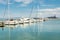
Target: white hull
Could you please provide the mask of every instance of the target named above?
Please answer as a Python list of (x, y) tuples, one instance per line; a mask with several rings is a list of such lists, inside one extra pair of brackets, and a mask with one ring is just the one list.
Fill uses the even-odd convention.
[(42, 20), (39, 21), (42, 22), (43, 22), (43, 18)]
[(19, 24), (29, 23), (30, 22), (26, 20), (24, 21), (19, 21)]
[(19, 22), (20, 24), (23, 23), (21, 24), (26, 23), (32, 23), (33, 22), (32, 19), (27, 18), (23, 18), (22, 19), (21, 18)]
[(7, 25), (15, 25), (19, 22), (15, 21), (5, 21), (4, 24)]

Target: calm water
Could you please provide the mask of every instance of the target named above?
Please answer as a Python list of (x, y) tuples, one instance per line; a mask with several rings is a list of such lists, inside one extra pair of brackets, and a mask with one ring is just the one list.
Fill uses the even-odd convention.
[(0, 40), (60, 40), (60, 20), (51, 20), (49, 21), (48, 21), (37, 23), (26, 24), (22, 25), (23, 24), (17, 25), (13, 26), (15, 25), (5, 25), (5, 27), (1, 28), (0, 29)]

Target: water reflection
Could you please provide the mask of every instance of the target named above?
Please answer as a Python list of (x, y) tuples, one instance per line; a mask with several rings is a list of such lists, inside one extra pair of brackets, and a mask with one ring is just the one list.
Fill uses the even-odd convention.
[(4, 31), (4, 27), (0, 27), (1, 30)]
[[(12, 25), (5, 25), (5, 27), (1, 27), (0, 30), (0, 40), (60, 40), (60, 21), (45, 21), (47, 22), (34, 23), (30, 24), (26, 24)], [(58, 25), (58, 23), (59, 23), (59, 24)], [(1, 32), (1, 30), (2, 30), (2, 31)]]
[(32, 23), (28, 24), (27, 23), (25, 24), (20, 24), (18, 25), (22, 28), (26, 28), (31, 25), (32, 25)]
[(59, 24), (60, 21), (54, 22), (56, 21), (48, 21), (46, 22), (34, 23), (28, 24), (24, 24), (12, 25), (5, 25), (5, 27), (0, 27), (1, 31), (2, 30), (6, 29), (5, 30), (8, 28), (9, 29), (10, 27), (10, 30), (17, 30), (17, 29), (26, 31), (33, 32), (51, 32), (56, 31), (57, 32), (58, 31), (59, 33), (60, 29), (60, 22)]

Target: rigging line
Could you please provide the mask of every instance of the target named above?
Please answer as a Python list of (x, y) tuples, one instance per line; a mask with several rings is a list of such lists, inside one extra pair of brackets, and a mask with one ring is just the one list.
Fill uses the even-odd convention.
[(38, 13), (39, 15), (39, 6), (40, 8), (39, 4), (40, 5), (38, 0), (37, 9), (37, 17), (39, 17)]
[[(39, 35), (41, 36), (41, 31), (43, 31), (44, 30), (44, 27), (43, 27), (43, 22), (42, 22), (38, 24), (38, 32), (37, 35), (39, 37)], [(40, 15), (38, 15), (39, 18), (42, 18), (40, 17), (41, 16), (41, 13), (40, 13), (40, 0), (38, 0), (38, 14), (40, 13)], [(43, 18), (43, 17), (42, 17)], [(43, 20), (43, 19), (42, 19)]]
[[(38, 15), (40, 12), (40, 1), (38, 0), (37, 3), (37, 12), (36, 16), (39, 18), (40, 15)], [(38, 38), (41, 33), (40, 28), (40, 26), (41, 26), (39, 22), (38, 26), (37, 35)]]
[[(7, 12), (9, 16), (9, 0), (7, 0), (7, 7), (8, 11)], [(10, 32), (11, 34), (10, 30), (10, 26), (9, 29), (9, 40), (10, 40), (10, 35), (11, 37)], [(9, 19), (8, 22), (10, 19), (10, 15), (8, 18)]]
[(8, 15), (9, 21), (11, 19), (10, 12), (10, 3), (9, 5), (10, 0), (8, 0), (7, 5), (8, 9), (7, 7), (8, 11)]
[(7, 7), (5, 7), (4, 10), (3, 18), (5, 18), (6, 10), (7, 12)]
[(34, 8), (36, 7), (34, 7), (36, 3), (34, 2), (33, 1), (33, 5), (32, 5), (30, 17), (34, 17), (34, 14), (32, 13), (36, 13), (35, 12)]
[(33, 8), (33, 6), (32, 6), (29, 18), (33, 17), (32, 16)]
[(4, 19), (7, 11), (8, 4), (7, 6), (5, 5), (4, 10), (3, 17)]
[(33, 17), (34, 13), (33, 15), (34, 9), (35, 4), (34, 6), (35, 2), (34, 1), (32, 6), (31, 4), (31, 6), (30, 17), (29, 15), (30, 18)]

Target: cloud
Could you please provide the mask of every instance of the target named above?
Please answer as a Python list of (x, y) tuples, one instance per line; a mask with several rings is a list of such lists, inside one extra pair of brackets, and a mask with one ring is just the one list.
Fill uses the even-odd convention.
[(48, 8), (46, 9), (42, 9), (39, 11), (50, 12), (56, 12), (60, 11), (60, 8)]
[(23, 3), (19, 6), (26, 6), (32, 2), (34, 1), (32, 0), (16, 0), (14, 1), (19, 3), (21, 2)]
[(16, 2), (21, 2), (23, 0), (13, 0)]
[(5, 4), (5, 1), (4, 0), (0, 0), (0, 4)]
[(41, 4), (45, 4), (44, 1), (45, 0), (40, 0), (39, 3)]
[(39, 10), (35, 9), (33, 11), (33, 15), (38, 15), (38, 17), (45, 17), (57, 15), (55, 16), (60, 17), (60, 7), (56, 7), (58, 8), (51, 8), (41, 9), (37, 9)]
[(28, 5), (26, 4), (19, 4), (21, 5), (17, 7), (23, 6), (24, 7)]
[(30, 3), (34, 0), (15, 0), (15, 2), (22, 2), (26, 4)]
[(19, 6), (26, 6), (33, 2), (36, 3), (34, 2), (38, 3), (38, 1), (40, 5), (43, 6), (48, 6), (43, 4), (45, 4), (44, 1), (45, 0), (13, 0), (18, 3), (22, 2), (23, 3)]
[[(8, 4), (14, 4), (14, 2), (20, 3), (20, 5), (18, 7), (20, 7), (20, 6), (26, 6), (28, 5), (34, 1), (34, 2), (38, 2), (37, 0), (13, 0), (13, 1), (12, 0), (0, 0), (0, 4), (7, 4), (7, 1), (8, 1)], [(53, 5), (47, 5), (45, 3), (44, 0), (39, 0), (40, 6), (53, 6)], [(12, 2), (11, 1), (12, 1)], [(22, 2), (22, 3), (21, 3)]]
[[(56, 16), (60, 15), (60, 7), (58, 8), (59, 7), (55, 8), (49, 8), (43, 9), (39, 9), (37, 15), (40, 17), (44, 17), (47, 16), (45, 17), (50, 16), (58, 15)], [(36, 12), (37, 10), (38, 9), (33, 10)]]
[(7, 3), (10, 4), (14, 4), (9, 1), (11, 0), (0, 0), (0, 4), (2, 4), (6, 5)]
[(46, 7), (54, 7), (56, 5), (52, 5), (42, 4), (39, 6)]

